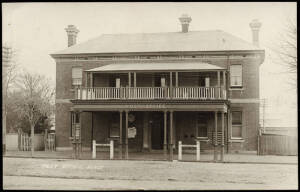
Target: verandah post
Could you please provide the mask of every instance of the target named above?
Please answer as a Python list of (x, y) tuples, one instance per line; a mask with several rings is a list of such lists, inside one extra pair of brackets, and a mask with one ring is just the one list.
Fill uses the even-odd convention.
[(167, 111), (164, 111), (164, 147), (163, 145), (164, 155), (166, 159), (167, 153)]
[(215, 111), (215, 133), (214, 148), (214, 160), (217, 161), (217, 111)]
[(217, 90), (216, 99), (220, 99), (220, 71), (217, 71)]
[(178, 72), (175, 72), (175, 86), (178, 87)]
[(125, 111), (126, 117), (125, 115), (126, 119), (126, 123), (125, 134), (125, 159), (128, 159), (128, 111)]
[(224, 149), (225, 151), (224, 146), (224, 112), (221, 113), (222, 117), (222, 131), (221, 146), (221, 160), (223, 163), (224, 159)]
[(226, 93), (226, 71), (223, 71), (223, 84), (222, 95), (223, 99), (226, 99), (226, 94), (223, 93)]
[(134, 87), (136, 87), (136, 72), (133, 73), (134, 77)]
[(169, 139), (170, 137), (169, 141), (170, 145), (169, 144), (170, 156), (170, 161), (174, 160), (173, 159), (173, 111), (170, 111), (170, 128)]
[(120, 111), (120, 126), (119, 141), (119, 158), (122, 159), (122, 155), (123, 153), (122, 152), (123, 144), (122, 141), (123, 143), (122, 138), (122, 125), (123, 119), (122, 121), (123, 117), (123, 113), (124, 112)]
[(173, 80), (172, 76), (172, 72), (170, 72), (170, 98), (174, 97), (173, 96), (173, 85), (172, 78)]

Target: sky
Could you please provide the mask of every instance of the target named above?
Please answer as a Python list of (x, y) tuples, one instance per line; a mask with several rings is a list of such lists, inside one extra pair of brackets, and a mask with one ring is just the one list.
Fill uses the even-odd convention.
[[(169, 2), (141, 3), (2, 3), (2, 35), (4, 44), (11, 46), (17, 52), (17, 59), (21, 68), (28, 71), (40, 73), (52, 79), (53, 84), (55, 84), (55, 62), (49, 54), (67, 48), (67, 36), (65, 29), (67, 25), (74, 24), (80, 31), (77, 38), (77, 44), (104, 34), (127, 33), (140, 33), (171, 32), (180, 31), (181, 27), (178, 18), (185, 13), (192, 17), (189, 30), (223, 30), (252, 43), (252, 35), (249, 24), (253, 19), (258, 19), (262, 24), (259, 36), (261, 47), (266, 50), (266, 57), (264, 62), (260, 68), (260, 98), (267, 98), (268, 104), (267, 111), (271, 118), (277, 116), (284, 117), (284, 124), (295, 124), (297, 117), (297, 95), (295, 91), (290, 89), (286, 82), (286, 75), (283, 73), (285, 69), (275, 61), (277, 58), (272, 49), (278, 41), (280, 35), (284, 33), (286, 28), (287, 19), (292, 18), (296, 18), (296, 3), (290, 2), (256, 2), (240, 3), (236, 2), (190, 3), (185, 2), (179, 3)], [(272, 114), (276, 111), (276, 115)]]

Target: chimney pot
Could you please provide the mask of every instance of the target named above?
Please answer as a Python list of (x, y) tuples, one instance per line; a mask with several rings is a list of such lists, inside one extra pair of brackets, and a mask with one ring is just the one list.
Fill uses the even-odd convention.
[(186, 14), (183, 14), (179, 19), (179, 20), (181, 23), (182, 27), (182, 31), (183, 33), (187, 33), (188, 32), (189, 24), (192, 20), (191, 17)]
[(67, 29), (66, 27), (65, 29), (67, 33), (68, 37), (68, 47), (72, 46), (76, 44), (76, 41), (77, 35), (79, 31), (74, 25), (68, 25)]
[(259, 47), (259, 31), (262, 25), (261, 21), (260, 23), (258, 19), (253, 19), (251, 23), (249, 25), (252, 31), (252, 40), (254, 45), (258, 47)]

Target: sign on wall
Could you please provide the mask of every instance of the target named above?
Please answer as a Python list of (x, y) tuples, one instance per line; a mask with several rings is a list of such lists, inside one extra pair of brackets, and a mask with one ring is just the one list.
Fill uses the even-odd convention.
[(135, 138), (136, 134), (136, 128), (134, 127), (129, 127), (128, 130), (128, 138)]

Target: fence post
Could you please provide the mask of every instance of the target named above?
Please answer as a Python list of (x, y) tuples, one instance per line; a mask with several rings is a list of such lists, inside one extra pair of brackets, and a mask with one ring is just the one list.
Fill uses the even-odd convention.
[(196, 141), (196, 160), (199, 161), (200, 161), (200, 141)]
[(93, 140), (92, 153), (92, 158), (95, 159), (96, 157), (96, 140)]
[(44, 150), (47, 151), (48, 149), (48, 137), (46, 133), (44, 136)]
[(24, 146), (25, 150), (23, 151), (27, 151), (28, 149), (28, 143), (27, 134), (25, 134), (23, 140), (24, 138)]
[(178, 144), (178, 160), (182, 160), (182, 141), (179, 141)]
[(20, 132), (20, 146), (19, 150), (22, 151), (23, 150), (22, 146), (23, 147), (22, 141), (23, 142), (22, 138), (22, 134)]
[(56, 151), (56, 136), (55, 138), (56, 134), (53, 134), (53, 143), (54, 151)]
[(114, 141), (112, 140), (110, 140), (110, 159), (113, 159), (114, 153)]

